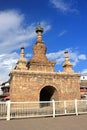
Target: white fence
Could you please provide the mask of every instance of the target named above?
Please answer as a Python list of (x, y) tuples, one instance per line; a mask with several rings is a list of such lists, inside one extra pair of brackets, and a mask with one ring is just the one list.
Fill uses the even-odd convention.
[(74, 100), (60, 101), (56, 101), (52, 100), (52, 101), (34, 102), (9, 102), (11, 101), (4, 102), (0, 102), (0, 119), (4, 119), (8, 120), (16, 118), (21, 118), (38, 117), (44, 117), (48, 116), (53, 117), (61, 115), (70, 115), (74, 114), (75, 115), (87, 113), (87, 100)]

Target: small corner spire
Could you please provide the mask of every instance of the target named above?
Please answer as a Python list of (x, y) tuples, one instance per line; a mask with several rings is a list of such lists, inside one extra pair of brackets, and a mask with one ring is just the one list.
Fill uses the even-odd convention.
[(24, 46), (21, 46), (21, 48), (20, 59), (24, 59)]
[(65, 56), (65, 61), (63, 65), (64, 71), (67, 72), (74, 72), (72, 68), (73, 64), (70, 62), (68, 54), (68, 51), (66, 51), (64, 52)]
[(69, 61), (68, 51), (66, 51), (64, 52), (65, 56), (65, 61)]
[(26, 61), (24, 51), (24, 46), (21, 47), (20, 57), (17, 63), (16, 69), (20, 69), (21, 70), (25, 69), (26, 70), (27, 69), (26, 65)]

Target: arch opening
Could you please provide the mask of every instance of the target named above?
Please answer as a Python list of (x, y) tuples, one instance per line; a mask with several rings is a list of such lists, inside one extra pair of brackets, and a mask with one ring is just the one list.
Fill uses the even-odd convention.
[[(53, 99), (56, 100), (58, 95), (57, 94), (57, 90), (52, 86), (46, 86), (43, 88), (42, 89), (40, 92), (40, 101), (50, 101)], [(48, 102), (49, 103), (45, 102), (47, 103), (40, 103), (40, 107), (50, 106), (50, 103)]]

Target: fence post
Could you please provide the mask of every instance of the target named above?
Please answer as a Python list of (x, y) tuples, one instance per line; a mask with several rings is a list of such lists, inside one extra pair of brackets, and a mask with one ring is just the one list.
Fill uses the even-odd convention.
[(78, 114), (78, 108), (77, 103), (77, 99), (75, 99), (75, 112), (77, 116)]
[(8, 101), (6, 102), (7, 110), (7, 120), (10, 120), (10, 101)]
[(66, 101), (64, 101), (64, 108), (65, 114), (67, 114), (66, 107)]
[(55, 103), (54, 99), (52, 99), (53, 111), (53, 118), (55, 118)]

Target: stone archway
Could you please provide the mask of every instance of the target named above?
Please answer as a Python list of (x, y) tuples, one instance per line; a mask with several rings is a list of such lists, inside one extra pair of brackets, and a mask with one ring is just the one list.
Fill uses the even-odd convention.
[[(52, 99), (57, 100), (58, 100), (58, 96), (56, 88), (52, 86), (45, 86), (45, 87), (41, 89), (40, 94), (40, 101), (51, 101)], [(50, 103), (43, 103), (45, 104), (41, 103), (40, 104), (41, 107), (48, 106), (50, 106)]]

